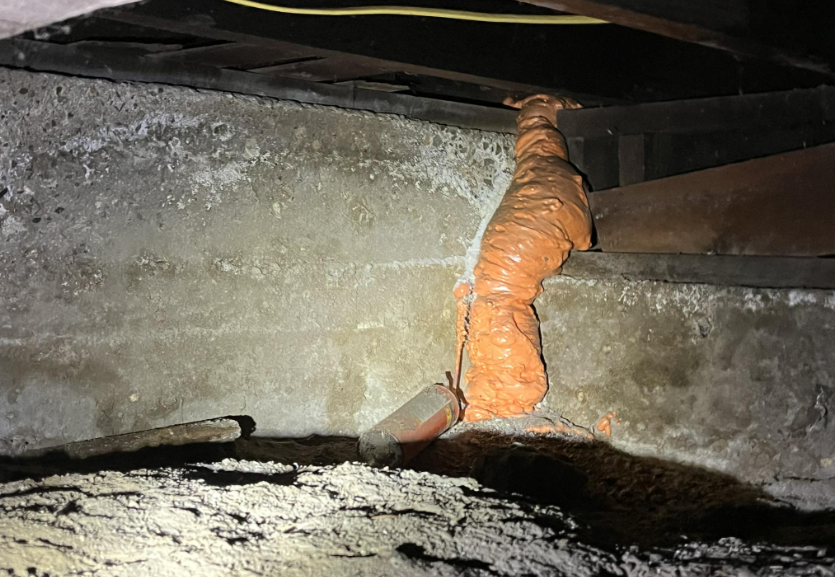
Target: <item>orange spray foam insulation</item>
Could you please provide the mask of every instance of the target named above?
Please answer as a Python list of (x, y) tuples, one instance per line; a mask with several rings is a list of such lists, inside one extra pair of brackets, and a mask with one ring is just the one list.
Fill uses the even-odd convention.
[(597, 425), (597, 430), (602, 432), (607, 436), (605, 437), (610, 437), (612, 433), (612, 425), (613, 423), (617, 425), (621, 424), (621, 420), (617, 417), (617, 412), (613, 411), (610, 411), (600, 419)]
[(542, 360), (538, 321), (531, 304), (542, 293), (542, 280), (559, 272), (571, 249), (586, 250), (591, 244), (591, 217), (581, 175), (569, 162), (565, 140), (556, 128), (557, 110), (571, 106), (566, 100), (550, 96), (536, 95), (515, 104), (521, 109), (517, 119), (516, 166), (512, 182), (483, 234), (472, 287), (467, 283), (459, 284), (455, 289), (458, 316), (456, 329), (458, 339), (454, 385), (458, 385), (462, 349), (465, 341), (471, 365), (466, 373), (465, 420), (475, 421), (498, 417), (520, 416), (531, 412), (547, 392), (547, 378)]

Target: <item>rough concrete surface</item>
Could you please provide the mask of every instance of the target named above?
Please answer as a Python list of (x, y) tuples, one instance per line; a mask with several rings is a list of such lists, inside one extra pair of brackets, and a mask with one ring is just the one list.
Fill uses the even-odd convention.
[(577, 524), (558, 509), (486, 489), (472, 479), (456, 479), (411, 471), (376, 470), (350, 463), (330, 467), (296, 466), (229, 459), (213, 463), (184, 467), (74, 473), (0, 484), (0, 574), (11, 575), (268, 575), (550, 575), (581, 576), (833, 575), (835, 560), (825, 547), (754, 544), (730, 538), (707, 543), (689, 542), (673, 548), (642, 549), (634, 547), (606, 550), (585, 543), (576, 536)]
[(827, 485), (830, 495), (835, 498), (835, 424), (830, 414), (835, 403), (835, 294), (831, 291), (787, 290), (761, 290), (648, 282), (570, 281), (558, 277), (546, 283), (546, 291), (536, 306), (542, 321), (543, 346), (551, 387), (543, 409), (560, 411), (570, 421), (592, 428), (606, 412), (616, 410), (621, 423), (613, 425), (611, 440), (620, 449), (696, 464), (734, 474), (751, 482), (769, 482), (786, 477), (809, 477)]
[(511, 138), (388, 117), (268, 100), (145, 85), (133, 86), (3, 70), (0, 74), (0, 141), (0, 243), (1, 307), (0, 312), (0, 433), (6, 452), (30, 444), (51, 444), (232, 414), (252, 415), (262, 433), (301, 435), (319, 432), (353, 433), (371, 425), (426, 384), (438, 381), (452, 362), (455, 336), (451, 286), (463, 269), (465, 252), (482, 217), (481, 198), (502, 192), (508, 179)]
[[(511, 137), (380, 115), (152, 85), (132, 85), (2, 70), (0, 78), (0, 447), (2, 453), (228, 415), (251, 415), (261, 435), (298, 437), (314, 433), (356, 436), (452, 367), (454, 340), (453, 283), (473, 266), (478, 237), (509, 181), (513, 143)], [(807, 497), (835, 484), (833, 433), (835, 292), (754, 290), (656, 283), (555, 279), (537, 303), (551, 390), (542, 408), (590, 429), (611, 409), (619, 412), (610, 439), (617, 447), (717, 469)], [(793, 482), (814, 478), (817, 489)]]
[(102, 8), (130, 3), (135, 0), (4, 0), (0, 6), (0, 38), (10, 37), (25, 31), (87, 13)]

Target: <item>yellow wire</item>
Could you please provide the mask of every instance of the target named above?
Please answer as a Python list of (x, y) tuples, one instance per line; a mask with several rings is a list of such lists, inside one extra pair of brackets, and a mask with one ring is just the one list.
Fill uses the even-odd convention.
[(313, 8), (299, 8), (273, 5), (250, 0), (223, 0), (228, 2), (252, 8), (282, 13), (302, 15), (337, 16), (395, 15), (404, 16), (418, 16), (482, 22), (524, 24), (605, 24), (605, 21), (585, 16), (569, 15), (532, 15), (487, 13), (435, 8), (410, 7), (402, 6), (370, 6), (327, 9)]

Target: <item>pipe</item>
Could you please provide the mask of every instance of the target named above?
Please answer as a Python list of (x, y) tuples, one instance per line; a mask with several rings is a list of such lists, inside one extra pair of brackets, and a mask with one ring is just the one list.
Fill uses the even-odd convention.
[(541, 356), (539, 325), (532, 303), (541, 293), (543, 279), (558, 273), (571, 250), (585, 250), (591, 246), (592, 223), (582, 176), (569, 162), (565, 140), (557, 129), (557, 109), (578, 106), (571, 101), (551, 96), (537, 95), (512, 104), (521, 109), (517, 119), (516, 165), (513, 180), (489, 223), (483, 236), (472, 287), (458, 285), (455, 290), (457, 301), (471, 300), (469, 307), (459, 306), (459, 318), (463, 312), (467, 315), (467, 349), (471, 365), (466, 374), (467, 387), (464, 394), (467, 404), (464, 419), (470, 421), (522, 415), (531, 412), (547, 391), (547, 379)]
[(458, 398), (449, 388), (439, 384), (433, 384), (423, 390), (398, 409), (360, 437), (358, 451), (362, 460), (374, 466), (395, 466), (406, 462), (415, 456), (436, 438), (452, 427), (459, 420), (460, 410)]

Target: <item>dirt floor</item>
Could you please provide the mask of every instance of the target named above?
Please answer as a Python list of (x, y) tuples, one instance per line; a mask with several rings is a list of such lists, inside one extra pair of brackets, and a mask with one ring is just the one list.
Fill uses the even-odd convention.
[[(461, 424), (405, 466), (409, 469), (455, 477), (472, 477), (484, 486), (505, 493), (515, 493), (539, 503), (558, 506), (579, 523), (578, 531), (586, 542), (605, 547), (628, 543), (644, 546), (673, 546), (694, 540), (713, 540), (728, 536), (791, 545), (835, 543), (835, 503), (820, 508), (795, 500), (774, 498), (760, 487), (744, 484), (729, 476), (704, 469), (652, 458), (634, 456), (618, 450), (603, 441), (582, 439), (562, 434), (532, 434), (525, 431), (533, 420), (507, 420), (490, 423)], [(243, 458), (312, 464), (323, 466), (357, 459), (355, 439), (311, 437), (305, 440), (248, 439), (239, 441), (238, 454)]]
[(123, 456), (73, 461), (53, 456), (5, 463), (0, 481), (0, 575), (276, 575), (746, 575), (835, 575), (835, 509), (806, 512), (717, 473), (624, 454), (604, 443), (559, 435), (524, 434), (524, 421), (498, 426), (481, 424), (461, 425), (402, 469), (373, 469), (356, 462), (355, 438), (241, 439), (236, 443), (147, 450)]

